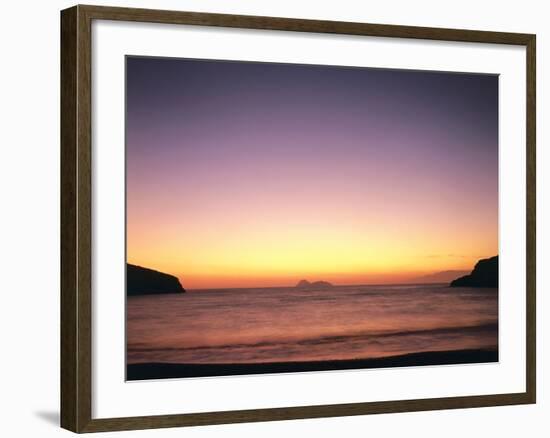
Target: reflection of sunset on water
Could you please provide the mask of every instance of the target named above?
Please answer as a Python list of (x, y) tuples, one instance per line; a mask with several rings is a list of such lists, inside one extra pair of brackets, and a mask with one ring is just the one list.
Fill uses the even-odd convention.
[(302, 290), (294, 288), (277, 288), (190, 292), (183, 294), (135, 297), (128, 300), (128, 362), (211, 363), (250, 363), (371, 358), (402, 355), (413, 352), (473, 349), (496, 349), (498, 345), (498, 292), (494, 289), (461, 288), (457, 289), (433, 285), (411, 286), (339, 286), (325, 290)]

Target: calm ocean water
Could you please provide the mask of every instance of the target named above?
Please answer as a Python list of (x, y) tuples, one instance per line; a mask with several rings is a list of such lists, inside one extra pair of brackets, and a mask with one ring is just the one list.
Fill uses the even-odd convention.
[(200, 363), (251, 363), (343, 359), (384, 357), (416, 352), (498, 347), (498, 291), (494, 289), (468, 288), (450, 288), (445, 285), (388, 285), (382, 286), (340, 286), (324, 290), (302, 290), (294, 288), (270, 288), (191, 291), (185, 294), (129, 297), (127, 303), (127, 360), (129, 364), (145, 362)]

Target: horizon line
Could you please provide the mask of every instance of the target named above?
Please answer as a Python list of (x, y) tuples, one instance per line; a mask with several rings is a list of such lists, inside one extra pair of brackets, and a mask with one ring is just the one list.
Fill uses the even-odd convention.
[[(335, 284), (328, 282), (333, 287), (343, 287), (366, 286), (396, 286), (419, 285), (429, 285), (450, 284), (450, 281), (443, 281), (441, 282), (424, 282), (416, 283), (412, 282), (392, 283), (369, 283), (347, 284)], [(184, 288), (187, 292), (194, 291), (221, 290), (251, 289), (272, 289), (289, 288), (296, 289), (301, 288), (296, 285), (281, 285), (279, 286), (267, 286), (245, 287), (225, 287), (203, 288)]]

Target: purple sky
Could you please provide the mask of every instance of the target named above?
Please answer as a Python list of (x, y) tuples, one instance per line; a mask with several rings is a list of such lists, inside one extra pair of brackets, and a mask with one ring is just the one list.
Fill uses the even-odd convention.
[(297, 276), (312, 275), (349, 281), (392, 278), (437, 270), (470, 268), (477, 258), (498, 253), (498, 76), (283, 64), (127, 57), (127, 155), (128, 261), (179, 275), (188, 284), (207, 287), (225, 285), (280, 284)]

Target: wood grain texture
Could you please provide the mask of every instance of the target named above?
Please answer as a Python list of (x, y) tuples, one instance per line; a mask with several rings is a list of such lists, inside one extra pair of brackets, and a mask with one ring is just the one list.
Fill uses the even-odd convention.
[(359, 35), (398, 38), (406, 38), (438, 40), (524, 45), (529, 42), (531, 35), (527, 34), (424, 27), (346, 22), (255, 16), (157, 10), (95, 6), (79, 6), (83, 11), (95, 19), (101, 19), (158, 23), (181, 24), (272, 30)]
[(61, 17), (61, 98), (60, 102), (61, 120), (61, 225), (60, 231), (61, 277), (61, 343), (60, 347), (61, 363), (61, 394), (60, 401), (62, 427), (72, 430), (77, 429), (76, 418), (76, 407), (78, 403), (78, 378), (76, 368), (77, 335), (78, 331), (76, 311), (76, 259), (77, 255), (76, 244), (77, 231), (76, 226), (76, 129), (77, 125), (76, 98), (76, 61), (77, 55), (76, 44), (77, 40), (76, 29), (76, 8), (71, 8), (63, 13)]
[[(536, 399), (536, 284), (535, 277), (536, 251), (535, 247), (536, 207), (535, 187), (536, 169), (535, 139), (536, 83), (535, 70), (536, 44), (535, 35), (525, 34), (327, 21), (201, 13), (89, 6), (76, 6), (61, 12), (61, 426), (75, 432), (90, 432), (265, 421), (446, 409), (534, 403)], [(121, 418), (92, 419), (92, 300), (91, 281), (92, 275), (91, 254), (92, 232), (91, 209), (92, 196), (91, 95), (91, 22), (96, 19), (276, 30), (388, 37), (519, 45), (526, 47), (527, 151), (527, 297), (527, 348), (526, 391), (522, 393), (314, 406)]]
[(91, 41), (90, 36), (91, 22), (82, 12), (79, 6), (62, 11), (61, 18), (61, 243), (61, 426), (70, 430), (81, 431), (91, 420), (91, 209), (91, 61)]
[(527, 380), (526, 385), (527, 391), (532, 403), (536, 403), (536, 39), (535, 35), (531, 35), (526, 45), (526, 76), (527, 80), (526, 99), (526, 167), (527, 190), (526, 197), (526, 222), (527, 226), (526, 251), (526, 293), (526, 311), (527, 315), (526, 328), (527, 367), (526, 372)]

